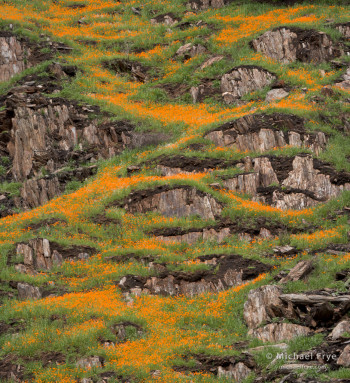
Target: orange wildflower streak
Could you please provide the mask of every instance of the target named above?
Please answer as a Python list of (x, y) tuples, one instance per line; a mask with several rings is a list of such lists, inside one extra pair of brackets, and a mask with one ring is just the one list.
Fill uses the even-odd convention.
[(241, 23), (239, 27), (234, 26), (234, 27), (229, 26), (221, 31), (215, 39), (217, 41), (222, 45), (226, 45), (234, 43), (242, 39), (250, 37), (258, 33), (276, 26), (300, 23), (314, 23), (321, 19), (314, 15), (306, 16), (297, 16), (302, 12), (313, 9), (315, 6), (305, 6), (296, 8), (280, 9), (274, 10), (258, 16), (237, 16), (233, 17), (216, 15), (214, 19), (220, 20), (228, 24), (232, 23), (233, 24)]

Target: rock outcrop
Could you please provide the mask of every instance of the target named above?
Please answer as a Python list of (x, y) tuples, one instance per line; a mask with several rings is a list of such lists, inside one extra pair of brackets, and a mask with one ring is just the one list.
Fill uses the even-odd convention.
[(263, 219), (258, 219), (255, 225), (248, 225), (238, 221), (234, 222), (227, 220), (219, 220), (216, 224), (207, 226), (201, 229), (199, 228), (193, 228), (185, 229), (178, 227), (161, 228), (153, 230), (147, 233), (154, 236), (158, 239), (165, 242), (169, 242), (194, 244), (198, 241), (216, 241), (220, 243), (226, 238), (235, 234), (242, 240), (250, 241), (255, 239), (270, 238), (281, 233), (286, 231), (285, 227)]
[[(48, 40), (44, 42), (32, 42), (26, 38), (18, 36), (9, 31), (0, 31), (0, 82), (11, 80), (12, 77), (37, 64), (42, 61), (52, 58), (54, 52), (71, 50), (70, 48), (61, 43), (54, 43)], [(47, 54), (43, 48), (48, 50)]]
[(187, 7), (195, 11), (199, 11), (206, 10), (210, 8), (220, 8), (224, 6), (227, 2), (227, 0), (190, 0), (187, 5)]
[(74, 246), (64, 247), (55, 242), (50, 241), (42, 238), (35, 238), (37, 239), (32, 239), (27, 243), (18, 243), (16, 246), (16, 256), (23, 256), (23, 264), (16, 264), (15, 268), (18, 271), (32, 274), (39, 270), (47, 271), (52, 269), (53, 266), (59, 266), (66, 260), (80, 260), (87, 259), (96, 252), (94, 248), (87, 246)]
[(306, 336), (310, 335), (312, 332), (308, 327), (290, 323), (272, 323), (265, 326), (259, 328), (251, 329), (248, 333), (249, 335), (258, 339), (264, 342), (278, 342), (282, 341), (291, 340), (297, 337)]
[(287, 145), (308, 148), (318, 154), (326, 147), (327, 138), (323, 132), (307, 132), (304, 123), (304, 119), (295, 115), (287, 114), (275, 113), (270, 115), (262, 114), (256, 114), (248, 115), (220, 126), (207, 133), (204, 137), (210, 140), (216, 145), (220, 147), (229, 147), (243, 152), (248, 151), (263, 152), (278, 147), (282, 147)]
[(39, 287), (30, 285), (31, 284), (25, 283), (18, 283), (17, 286), (19, 300), (26, 300), (30, 299), (33, 300), (37, 300), (42, 298), (42, 293)]
[(293, 157), (258, 157), (254, 159), (246, 158), (246, 171), (252, 171), (252, 173), (238, 175), (224, 180), (224, 185), (231, 190), (238, 192), (247, 193), (253, 195), (253, 200), (269, 204), (280, 209), (296, 209), (298, 210), (314, 206), (321, 202), (325, 202), (340, 195), (344, 190), (350, 190), (350, 174), (346, 172), (338, 172), (328, 164), (307, 155), (300, 155)]
[(210, 269), (206, 271), (201, 271), (192, 273), (188, 272), (170, 272), (166, 269), (161, 272), (159, 276), (149, 277), (141, 277), (130, 275), (124, 277), (120, 280), (119, 285), (123, 291), (137, 295), (142, 293), (149, 294), (169, 295), (173, 296), (177, 295), (194, 296), (202, 293), (222, 291), (241, 284), (246, 281), (254, 278), (270, 270), (271, 266), (250, 259), (246, 259), (238, 255), (207, 255), (198, 258), (205, 264), (210, 265)]
[(350, 22), (346, 23), (338, 24), (334, 27), (348, 40), (350, 40)]
[[(4, 132), (1, 137), (0, 148), (2, 155), (10, 158), (10, 172), (12, 176), (8, 181), (22, 182), (21, 197), (14, 200), (13, 205), (19, 208), (32, 208), (40, 205), (63, 192), (67, 183), (74, 180), (82, 182), (96, 173), (97, 168), (94, 164), (97, 160), (109, 158), (118, 154), (126, 148), (134, 148), (158, 144), (169, 136), (148, 132), (135, 132), (135, 127), (127, 121), (110, 121), (110, 116), (101, 112), (98, 107), (87, 105), (79, 105), (75, 102), (59, 98), (49, 98), (42, 96), (42, 92), (52, 93), (59, 86), (54, 83), (59, 72), (56, 65), (55, 78), (31, 82), (32, 75), (24, 80), (22, 84), (12, 89), (4, 98), (6, 108), (0, 115), (1, 130)], [(103, 118), (97, 118), (92, 115), (97, 115)], [(74, 164), (73, 169), (68, 169)]]
[(2, 32), (0, 35), (0, 82), (9, 80), (15, 75), (20, 73), (29, 67), (28, 59), (31, 55), (30, 49), (26, 47), (23, 43), (14, 36), (9, 33)]
[(282, 303), (279, 297), (283, 291), (278, 286), (272, 285), (267, 285), (259, 288), (255, 290), (251, 290), (248, 295), (247, 301), (245, 302), (244, 307), (243, 315), (246, 322), (249, 328), (252, 329), (257, 327), (264, 322), (271, 318), (269, 311), (269, 305), (279, 305)]
[(296, 27), (283, 26), (266, 32), (256, 39), (252, 40), (252, 45), (255, 50), (264, 54), (272, 59), (285, 64), (297, 61), (311, 63), (319, 63), (331, 60), (345, 54), (341, 45), (332, 41), (331, 37), (325, 33), (312, 30), (301, 29)]
[(157, 212), (165, 216), (172, 217), (184, 217), (193, 215), (197, 215), (204, 219), (214, 219), (220, 216), (222, 209), (222, 204), (214, 199), (210, 194), (200, 191), (194, 187), (186, 186), (160, 186), (153, 189), (140, 190), (133, 192), (123, 201), (117, 205), (124, 208), (131, 214), (140, 213), (144, 213), (152, 211)]
[(223, 75), (221, 79), (221, 91), (225, 102), (228, 104), (235, 102), (245, 95), (255, 91), (260, 90), (273, 83), (277, 78), (274, 74), (258, 66), (247, 65), (233, 68), (231, 71)]

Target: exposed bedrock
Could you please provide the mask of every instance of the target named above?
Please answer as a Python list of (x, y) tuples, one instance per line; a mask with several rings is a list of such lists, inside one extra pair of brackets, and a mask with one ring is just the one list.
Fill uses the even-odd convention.
[(248, 115), (233, 121), (228, 122), (208, 132), (204, 137), (210, 140), (216, 145), (220, 147), (228, 147), (236, 149), (243, 152), (248, 151), (263, 152), (278, 147), (282, 147), (288, 145), (298, 147), (304, 147), (310, 149), (318, 155), (326, 146), (327, 138), (323, 132), (308, 132), (305, 127), (305, 119), (291, 114), (274, 113), (270, 115), (264, 114), (256, 114)]
[(246, 158), (246, 169), (252, 172), (242, 174), (229, 178), (223, 180), (224, 185), (229, 189), (238, 192), (249, 194), (253, 196), (253, 200), (269, 204), (280, 209), (301, 209), (314, 206), (321, 202), (325, 202), (340, 195), (344, 190), (350, 190), (350, 173), (344, 172), (338, 172), (328, 164), (313, 158), (309, 155), (300, 155), (293, 157), (258, 157), (254, 159)]
[(51, 270), (53, 266), (59, 266), (66, 260), (82, 260), (87, 259), (97, 251), (89, 246), (74, 246), (65, 247), (57, 243), (44, 238), (37, 238), (29, 240), (27, 243), (17, 243), (15, 255), (23, 257), (23, 263), (17, 263), (15, 267), (17, 271), (30, 274), (35, 274), (36, 271), (42, 270), (46, 271)]
[(311, 63), (319, 63), (332, 60), (344, 54), (343, 48), (340, 44), (333, 41), (330, 36), (323, 32), (319, 32), (312, 29), (308, 30), (295, 27), (283, 26), (266, 32), (256, 39), (252, 40), (252, 45), (255, 50), (262, 53), (275, 60), (285, 64), (297, 61)]
[(154, 211), (166, 216), (184, 217), (193, 215), (197, 215), (204, 219), (214, 219), (220, 215), (223, 208), (222, 204), (209, 194), (190, 186), (167, 186), (165, 185), (150, 189), (141, 190), (133, 192), (121, 202), (117, 204), (124, 208), (129, 212), (133, 214), (138, 213), (144, 213)]
[(235, 102), (245, 95), (262, 89), (267, 86), (272, 84), (277, 78), (274, 74), (260, 67), (251, 65), (244, 66), (241, 66), (234, 68), (229, 72), (223, 75), (221, 79), (221, 91), (225, 102), (228, 104)]
[(194, 296), (198, 294), (209, 292), (219, 292), (238, 285), (255, 278), (259, 275), (268, 272), (272, 267), (261, 262), (244, 258), (238, 255), (208, 255), (199, 257), (200, 261), (209, 265), (211, 269), (204, 271), (192, 272), (171, 272), (165, 269), (159, 276), (149, 277), (141, 277), (130, 275), (124, 277), (120, 280), (119, 285), (123, 291), (138, 295), (142, 293), (150, 294), (169, 295), (177, 295)]

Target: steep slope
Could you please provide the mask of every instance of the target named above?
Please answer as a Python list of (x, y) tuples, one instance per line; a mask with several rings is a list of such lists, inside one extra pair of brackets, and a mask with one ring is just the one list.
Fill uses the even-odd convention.
[(150, 2), (97, 0), (10, 0), (0, 4), (0, 201), (1, 205), (0, 234), (0, 382), (211, 382), (224, 381), (270, 383), (350, 382), (350, 267), (349, 222), (350, 184), (350, 83), (349, 4), (345, 1), (282, 1), (154, 0)]

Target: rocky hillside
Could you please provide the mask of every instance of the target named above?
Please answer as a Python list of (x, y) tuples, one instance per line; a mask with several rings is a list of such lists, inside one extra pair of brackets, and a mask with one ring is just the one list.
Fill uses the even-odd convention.
[(350, 383), (350, 1), (240, 0), (1, 0), (0, 8), (0, 382), (75, 383), (181, 383), (235, 382), (240, 383)]

